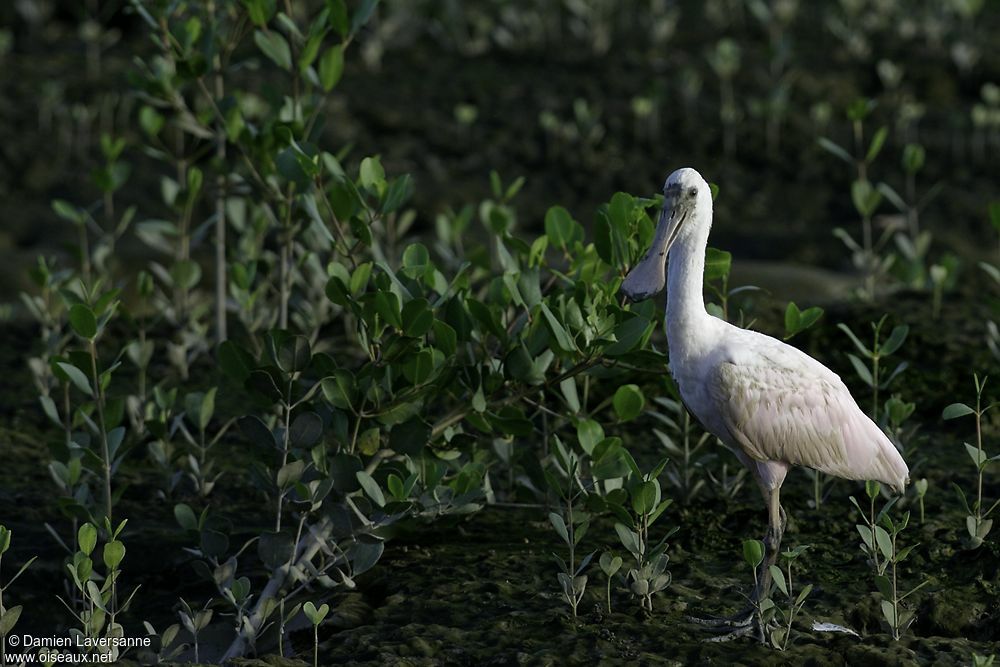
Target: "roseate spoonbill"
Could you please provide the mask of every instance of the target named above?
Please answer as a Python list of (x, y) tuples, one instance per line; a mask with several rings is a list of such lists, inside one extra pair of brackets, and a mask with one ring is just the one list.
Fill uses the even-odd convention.
[[(767, 594), (771, 581), (768, 567), (776, 561), (785, 525), (785, 513), (779, 502), (780, 488), (791, 465), (805, 466), (845, 479), (878, 480), (901, 492), (908, 480), (908, 467), (890, 440), (858, 406), (839, 376), (803, 352), (766, 335), (734, 326), (707, 313), (703, 296), (703, 277), (706, 248), (713, 217), (710, 186), (695, 169), (683, 168), (671, 173), (664, 185), (665, 200), (650, 250), (626, 277), (620, 289), (628, 300), (639, 301), (658, 294), (667, 282), (666, 330), (671, 371), (686, 405), (702, 425), (736, 453), (755, 478), (768, 505), (768, 527), (765, 539), (766, 555), (758, 570), (758, 584), (751, 599), (754, 604)], [(729, 619), (692, 619), (726, 632), (726, 640), (756, 630), (762, 634), (753, 606)]]

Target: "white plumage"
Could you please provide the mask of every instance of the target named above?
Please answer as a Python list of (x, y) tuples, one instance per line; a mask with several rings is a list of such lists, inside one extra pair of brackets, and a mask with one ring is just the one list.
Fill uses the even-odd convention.
[[(712, 220), (712, 198), (709, 186), (696, 170), (685, 168), (673, 172), (664, 185), (665, 201), (651, 249), (623, 281), (622, 292), (633, 301), (650, 297), (667, 286), (666, 326), (671, 370), (687, 407), (707, 429), (732, 448), (752, 472), (769, 504), (769, 529), (765, 541), (768, 553), (762, 565), (754, 600), (765, 594), (770, 582), (767, 566), (775, 561), (785, 521), (778, 492), (790, 465), (806, 466), (841, 478), (882, 481), (900, 492), (908, 480), (908, 467), (886, 435), (862, 412), (837, 374), (799, 350), (764, 334), (739, 328), (708, 314), (704, 306), (703, 283), (705, 253)], [(669, 275), (664, 274), (669, 253)]]

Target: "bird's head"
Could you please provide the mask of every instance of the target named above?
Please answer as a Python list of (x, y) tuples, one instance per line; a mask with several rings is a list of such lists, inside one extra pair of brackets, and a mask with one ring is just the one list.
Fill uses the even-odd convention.
[(664, 202), (652, 244), (643, 258), (627, 275), (619, 291), (630, 301), (641, 301), (656, 295), (663, 290), (665, 283), (665, 265), (669, 249), (680, 239), (688, 238), (711, 223), (712, 196), (709, 185), (697, 171), (691, 168), (681, 168), (670, 174), (663, 186)]

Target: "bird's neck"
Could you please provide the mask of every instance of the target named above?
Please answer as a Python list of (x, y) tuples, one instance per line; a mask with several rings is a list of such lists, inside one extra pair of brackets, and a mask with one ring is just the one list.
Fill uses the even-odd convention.
[(699, 349), (699, 343), (707, 340), (712, 318), (706, 311), (703, 292), (703, 281), (708, 230), (706, 225), (703, 233), (679, 239), (669, 253), (666, 319), (665, 323), (672, 361), (697, 353)]

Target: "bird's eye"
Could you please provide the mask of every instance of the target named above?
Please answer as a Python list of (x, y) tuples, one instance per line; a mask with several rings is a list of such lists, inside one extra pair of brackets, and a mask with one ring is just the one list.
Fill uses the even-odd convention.
[(698, 193), (698, 189), (694, 187), (690, 189), (688, 193), (690, 197), (696, 197)]

